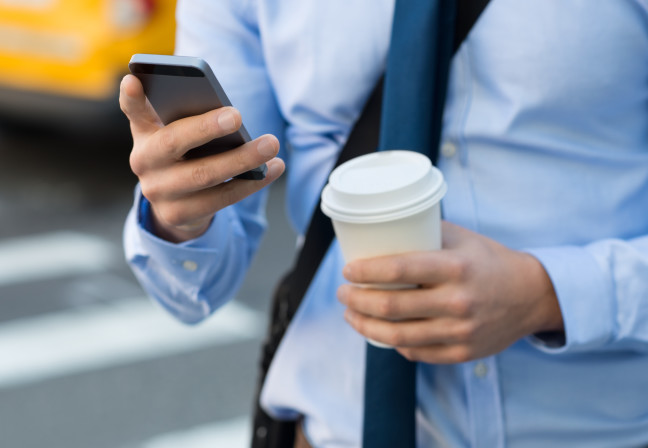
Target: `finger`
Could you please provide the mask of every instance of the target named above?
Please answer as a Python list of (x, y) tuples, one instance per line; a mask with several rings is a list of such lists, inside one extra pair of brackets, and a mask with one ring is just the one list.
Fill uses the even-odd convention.
[(420, 347), (432, 345), (464, 344), (468, 342), (473, 332), (467, 323), (448, 318), (408, 320), (396, 322), (379, 319), (358, 313), (351, 310), (346, 310), (344, 317), (353, 328), (367, 338), (395, 347)]
[(428, 288), (390, 290), (358, 287), (353, 285), (345, 284), (338, 289), (338, 299), (351, 310), (380, 319), (396, 321), (410, 319), (416, 319), (438, 317), (466, 318), (470, 312), (469, 305), (449, 288), (442, 287)]
[[(279, 142), (273, 135), (266, 135), (233, 150), (201, 158), (187, 160), (169, 165), (161, 169), (151, 171), (152, 175), (142, 179), (142, 190), (144, 195), (153, 202), (159, 199), (176, 199), (217, 186), (238, 175), (261, 165), (276, 156), (279, 150)], [(255, 180), (259, 188), (265, 184)]]
[(343, 272), (345, 278), (351, 282), (362, 284), (382, 283), (411, 284), (427, 285), (441, 283), (461, 278), (465, 268), (463, 261), (455, 252), (447, 250), (436, 250), (438, 251), (414, 252), (352, 261), (345, 266)]
[(421, 347), (397, 347), (396, 350), (407, 359), (411, 361), (422, 362), (432, 364), (455, 364), (464, 363), (481, 357), (469, 347), (464, 345), (456, 344), (449, 345), (441, 344)]
[(174, 161), (183, 159), (184, 155), (191, 149), (198, 147), (216, 138), (223, 137), (233, 133), (239, 129), (242, 123), (240, 113), (234, 107), (223, 107), (202, 114), (177, 120), (158, 130), (156, 134), (157, 143), (156, 147), (160, 148), (160, 154), (168, 160)]
[(151, 134), (155, 132), (163, 126), (157, 114), (146, 97), (141, 82), (134, 75), (126, 75), (123, 79), (120, 85), (120, 92), (119, 101), (121, 109), (130, 121), (134, 137), (138, 134)]
[(186, 226), (212, 216), (218, 211), (243, 199), (267, 186), (281, 176), (285, 168), (283, 160), (275, 158), (267, 163), (268, 169), (266, 176), (263, 180), (247, 180), (235, 179), (208, 189), (202, 190), (182, 198), (174, 200), (160, 200), (153, 205), (157, 218), (167, 225), (174, 227)]

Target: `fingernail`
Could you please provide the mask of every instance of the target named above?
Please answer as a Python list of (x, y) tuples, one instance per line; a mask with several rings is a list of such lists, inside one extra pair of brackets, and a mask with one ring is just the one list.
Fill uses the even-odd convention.
[(267, 157), (273, 157), (276, 152), (273, 140), (267, 136), (261, 140), (258, 144), (257, 149), (260, 155)]
[(277, 178), (280, 174), (282, 167), (279, 163), (271, 163), (273, 164), (268, 164), (268, 171), (267, 176), (271, 178)]
[(218, 123), (220, 127), (223, 131), (235, 131), (236, 123), (234, 115), (232, 112), (227, 111), (220, 114), (218, 118)]
[(343, 285), (338, 288), (337, 298), (338, 297), (339, 302), (345, 305), (346, 305), (347, 287), (344, 285)]

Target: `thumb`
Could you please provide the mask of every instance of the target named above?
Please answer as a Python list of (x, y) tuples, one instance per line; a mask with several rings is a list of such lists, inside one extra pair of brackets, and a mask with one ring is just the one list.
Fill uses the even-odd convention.
[(123, 79), (120, 85), (120, 92), (119, 101), (121, 109), (130, 121), (134, 138), (138, 134), (152, 134), (163, 126), (162, 122), (146, 97), (141, 83), (138, 78), (132, 75), (126, 75)]

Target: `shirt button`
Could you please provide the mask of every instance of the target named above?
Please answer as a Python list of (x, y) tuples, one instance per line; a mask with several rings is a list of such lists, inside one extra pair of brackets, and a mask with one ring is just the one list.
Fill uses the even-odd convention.
[(455, 144), (451, 142), (447, 141), (442, 144), (441, 149), (441, 153), (444, 157), (449, 158), (453, 157), (456, 153), (457, 152), (457, 148)]
[(198, 269), (198, 265), (195, 261), (189, 260), (187, 260), (183, 262), (183, 268), (188, 271), (193, 272), (197, 270)]
[(256, 437), (260, 439), (265, 439), (267, 435), (267, 428), (263, 426), (260, 426), (256, 431)]
[(474, 373), (476, 377), (480, 378), (484, 378), (488, 373), (488, 369), (487, 365), (483, 362), (479, 362), (475, 365), (474, 369)]

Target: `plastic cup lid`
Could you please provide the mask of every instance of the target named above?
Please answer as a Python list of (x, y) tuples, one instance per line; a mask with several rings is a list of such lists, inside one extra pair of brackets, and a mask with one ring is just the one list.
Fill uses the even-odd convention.
[(416, 152), (400, 150), (392, 150), (373, 153), (355, 158), (341, 165), (332, 172), (322, 194), (322, 211), (330, 218), (346, 222), (367, 223), (388, 221), (398, 219), (415, 214), (439, 202), (445, 194), (447, 189), (442, 173), (432, 165), (430, 159), (424, 155)]

